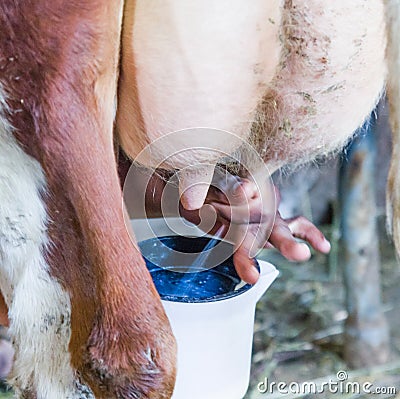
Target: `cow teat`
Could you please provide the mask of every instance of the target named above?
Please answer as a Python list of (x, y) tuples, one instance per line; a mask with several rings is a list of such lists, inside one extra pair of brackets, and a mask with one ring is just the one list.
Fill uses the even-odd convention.
[(201, 208), (203, 205), (214, 174), (214, 164), (207, 164), (205, 165), (194, 166), (182, 169), (178, 172), (179, 186), (179, 192), (182, 205), (188, 210), (195, 210)]

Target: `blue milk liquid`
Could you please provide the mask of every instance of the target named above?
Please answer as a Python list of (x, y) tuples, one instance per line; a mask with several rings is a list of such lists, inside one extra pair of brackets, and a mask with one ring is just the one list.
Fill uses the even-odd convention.
[[(206, 286), (210, 284), (210, 277), (212, 274), (205, 273), (205, 265), (207, 265), (207, 260), (211, 253), (212, 248), (216, 246), (219, 242), (224, 230), (224, 226), (221, 226), (216, 233), (213, 238), (209, 240), (209, 241), (202, 251), (194, 261), (189, 270), (193, 270), (195, 273), (184, 273), (181, 279), (174, 281), (176, 284), (176, 291), (172, 292), (172, 296), (178, 294), (181, 298), (186, 298), (190, 296), (198, 297), (195, 295), (189, 294), (189, 292), (195, 294), (195, 291), (198, 291), (197, 294), (206, 290)], [(224, 292), (219, 292), (214, 295), (221, 294)]]
[[(239, 295), (252, 287), (243, 283), (234, 268), (232, 257), (212, 268), (207, 268), (207, 262), (210, 262), (209, 257), (213, 251), (210, 251), (218, 242), (223, 243), (215, 237), (211, 240), (204, 238), (192, 238), (172, 236), (166, 236), (139, 243), (144, 254), (147, 266), (151, 274), (156, 287), (160, 295), (163, 300), (178, 302), (199, 302), (218, 301)], [(189, 248), (198, 248), (203, 241), (206, 244), (202, 251), (197, 257), (191, 265), (180, 264), (179, 266), (172, 261), (171, 263), (163, 261), (164, 266), (158, 266), (156, 261), (151, 260), (155, 257), (162, 257), (165, 250), (164, 245), (172, 249), (185, 252)], [(218, 236), (222, 233), (218, 231)]]
[(236, 279), (230, 277), (219, 273), (207, 270), (194, 273), (181, 273), (163, 269), (152, 273), (153, 279), (156, 285), (158, 291), (162, 298), (166, 300), (173, 300), (177, 298), (184, 302), (190, 302), (193, 300), (200, 300), (209, 299), (226, 293), (234, 290), (237, 283)]

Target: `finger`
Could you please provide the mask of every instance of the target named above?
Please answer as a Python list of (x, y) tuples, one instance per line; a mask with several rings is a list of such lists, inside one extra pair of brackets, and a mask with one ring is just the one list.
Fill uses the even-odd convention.
[(252, 181), (246, 178), (242, 178), (236, 182), (232, 188), (231, 193), (232, 200), (233, 204), (239, 204), (244, 201), (248, 201), (259, 197), (259, 193), (257, 185)]
[(299, 243), (294, 237), (292, 233), (287, 224), (282, 220), (278, 213), (277, 218), (274, 226), (270, 236), (269, 241), (273, 246), (279, 250), (283, 256), (289, 260), (294, 261), (306, 261), (311, 257), (311, 253), (309, 247), (304, 243)]
[(263, 248), (267, 249), (271, 249), (276, 248), (268, 241), (267, 241), (264, 246)]
[(228, 220), (232, 223), (239, 224), (251, 224), (262, 223), (265, 218), (270, 215), (263, 214), (262, 204), (256, 199), (240, 206), (236, 206), (226, 205), (220, 203), (214, 202), (208, 203), (213, 206), (216, 210), (218, 214), (222, 216), (224, 219)]
[[(207, 234), (215, 236), (218, 232), (217, 238), (225, 238), (228, 230), (227, 225), (219, 220), (217, 220), (215, 224), (210, 230), (206, 232)], [(225, 228), (221, 230), (221, 227), (223, 227)]]
[(320, 252), (325, 253), (329, 253), (331, 246), (329, 242), (325, 237), (323, 233), (310, 221), (304, 217), (300, 216), (286, 221), (290, 230), (294, 236), (308, 242), (314, 249)]
[(196, 225), (200, 224), (201, 220), (200, 215), (200, 211), (198, 210), (188, 210), (185, 208), (183, 206), (180, 202), (179, 205), (179, 215), (184, 218), (190, 222), (195, 224)]
[(248, 179), (242, 178), (233, 180), (233, 185), (226, 192), (222, 193), (216, 188), (211, 189), (207, 198), (207, 203), (213, 206), (224, 219), (236, 224), (245, 224), (249, 223), (254, 224), (258, 223), (260, 224), (265, 223), (265, 220), (272, 220), (272, 213), (275, 214), (275, 194), (273, 202), (274, 206), (270, 206), (270, 196), (266, 196), (262, 197), (258, 187), (256, 183)]
[(237, 232), (242, 238), (241, 242), (236, 238), (236, 247), (234, 257), (234, 261), (235, 267), (240, 277), (245, 281), (253, 285), (257, 281), (259, 274), (254, 265), (254, 258), (260, 248), (264, 246), (267, 240), (267, 231), (268, 229), (266, 225), (250, 225), (248, 226), (242, 226)]
[(234, 254), (233, 257), (235, 268), (240, 278), (245, 282), (253, 285), (257, 282), (259, 277), (259, 273), (255, 266), (255, 263), (253, 259), (249, 258), (245, 251), (244, 251), (239, 248)]
[(211, 186), (207, 198), (207, 202), (214, 201), (219, 202), (231, 206), (242, 205), (255, 198), (259, 195), (257, 185), (252, 181), (248, 179), (235, 176), (228, 176), (227, 180), (218, 181), (215, 185)]

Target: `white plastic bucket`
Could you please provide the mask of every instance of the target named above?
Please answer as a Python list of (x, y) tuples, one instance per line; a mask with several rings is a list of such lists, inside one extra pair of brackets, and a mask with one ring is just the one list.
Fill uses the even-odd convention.
[[(178, 290), (173, 292), (172, 299), (169, 291), (175, 289), (169, 278), (169, 273), (183, 276), (187, 275), (169, 270), (165, 267), (154, 266), (148, 259), (159, 259), (168, 266), (168, 251), (163, 248), (165, 244), (175, 246), (174, 240), (191, 240), (200, 241), (208, 238), (163, 237), (156, 239), (148, 240), (139, 244), (158, 288), (167, 315), (178, 344), (178, 367), (176, 384), (172, 399), (242, 399), (248, 388), (250, 373), (255, 309), (256, 303), (279, 274), (274, 265), (259, 260), (260, 278), (254, 286), (240, 284), (231, 259), (213, 269), (206, 270), (205, 276), (210, 277), (204, 283), (211, 285), (204, 298), (179, 298), (179, 290), (185, 290), (185, 285), (178, 286)], [(220, 283), (226, 288), (232, 280), (235, 289), (227, 289), (224, 294), (219, 290), (217, 295), (213, 296), (209, 294), (214, 288), (212, 283), (219, 278), (228, 280)], [(154, 277), (158, 273), (162, 273), (161, 282)], [(159, 240), (165, 240), (161, 245)]]
[(242, 399), (248, 389), (250, 374), (255, 308), (256, 303), (278, 275), (278, 271), (269, 263), (259, 261), (261, 276), (257, 283), (247, 291), (234, 297), (219, 301), (198, 303), (184, 303), (168, 301), (162, 301), (178, 344), (178, 370), (173, 399)]

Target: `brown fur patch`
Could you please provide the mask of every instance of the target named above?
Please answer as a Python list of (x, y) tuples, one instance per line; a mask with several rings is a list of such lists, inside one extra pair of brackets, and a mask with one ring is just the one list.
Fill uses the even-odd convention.
[[(8, 117), (15, 130), (15, 135), (27, 153), (39, 161), (45, 172), (48, 188), (45, 199), (50, 220), (48, 228), (51, 244), (47, 256), (52, 276), (56, 277), (71, 296), (72, 312), (72, 332), (70, 347), (73, 365), (99, 397), (117, 396), (119, 392), (139, 391), (147, 398), (171, 397), (175, 375), (175, 344), (167, 319), (138, 249), (133, 245), (125, 227), (122, 209), (122, 196), (114, 157), (112, 133), (114, 104), (116, 88), (120, 25), (119, 16), (120, 3), (106, 0), (66, 1), (57, 0), (23, 1), (6, 0), (0, 4), (0, 23), (2, 34), (0, 45), (0, 81), (7, 93), (10, 110)], [(152, 363), (143, 355), (150, 349), (153, 355)]]

